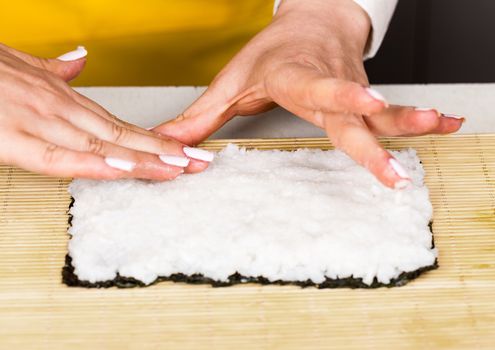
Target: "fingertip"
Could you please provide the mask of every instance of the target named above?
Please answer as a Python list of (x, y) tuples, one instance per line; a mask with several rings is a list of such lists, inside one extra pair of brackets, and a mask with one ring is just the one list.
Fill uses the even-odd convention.
[(150, 129), (153, 132), (163, 137), (168, 137), (173, 139), (183, 144), (191, 146), (196, 145), (189, 131), (189, 126), (181, 123), (182, 120), (174, 119), (169, 121), (168, 121)]
[(442, 113), (441, 116), (449, 119), (461, 121), (459, 122), (464, 123), (466, 121), (466, 117), (465, 116), (452, 114)]
[(435, 131), (435, 133), (442, 134), (447, 134), (456, 132), (461, 129), (466, 119), (463, 117), (444, 115), (443, 114), (440, 118), (440, 122), (438, 126)]
[(185, 172), (191, 174), (195, 173), (199, 173), (207, 169), (210, 163), (205, 161), (196, 160), (192, 159), (189, 165), (185, 170)]
[(182, 144), (183, 146), (187, 144), (181, 140), (180, 137), (182, 134), (181, 130), (178, 128), (173, 128), (171, 124), (169, 124), (173, 121), (169, 121), (169, 122), (164, 123), (150, 129), (149, 131), (150, 131), (156, 134), (160, 137), (164, 139), (170, 140), (174, 142)]
[(466, 118), (463, 116), (456, 115), (450, 114), (442, 114), (441, 117), (442, 120), (447, 122), (451, 125), (453, 125), (457, 126), (457, 130), (461, 128), (464, 123), (466, 122)]
[(365, 90), (369, 99), (371, 99), (371, 103), (377, 108), (381, 107), (382, 109), (384, 108), (388, 108), (389, 106), (388, 102), (382, 94), (376, 90), (373, 89), (369, 87), (366, 87)]
[(374, 174), (379, 181), (384, 185), (389, 188), (395, 189), (398, 188), (402, 188), (407, 187), (403, 185), (411, 181), (407, 178), (403, 178), (396, 173), (395, 170), (391, 169), (388, 165), (382, 172), (377, 174), (375, 172)]
[(57, 57), (57, 60), (62, 61), (72, 61), (87, 57), (88, 52), (84, 46), (78, 46), (76, 49), (61, 55)]
[(87, 61), (86, 57), (85, 57), (72, 61), (62, 62), (62, 64), (64, 68), (60, 74), (62, 78), (66, 81), (70, 81), (76, 78), (83, 70)]
[(86, 58), (85, 57), (74, 60), (68, 61), (64, 61), (57, 59), (47, 59), (42, 62), (43, 68), (53, 73), (59, 77), (67, 82), (71, 81), (75, 78), (81, 73), (85, 66), (86, 62)]
[(373, 160), (368, 168), (372, 173), (381, 183), (390, 188), (406, 188), (405, 184), (410, 181), (410, 177), (405, 167), (386, 150), (382, 150), (382, 153)]
[(410, 177), (407, 171), (398, 160), (392, 157), (391, 157), (388, 162), (390, 167), (395, 173), (397, 175), (402, 179), (410, 179)]
[(410, 180), (406, 180), (400, 179), (402, 180), (397, 181), (394, 186), (393, 188), (397, 190), (403, 190), (411, 187), (412, 186), (412, 182)]
[(388, 180), (386, 184), (389, 187), (395, 189), (404, 189), (410, 186), (411, 182), (411, 178), (408, 173), (404, 166), (395, 158), (391, 154), (388, 163)]
[(132, 173), (133, 177), (141, 179), (153, 180), (158, 181), (167, 181), (172, 180), (176, 178), (185, 172), (184, 167), (173, 165), (167, 164), (158, 158), (151, 157), (150, 159), (142, 160), (138, 164), (135, 169)]

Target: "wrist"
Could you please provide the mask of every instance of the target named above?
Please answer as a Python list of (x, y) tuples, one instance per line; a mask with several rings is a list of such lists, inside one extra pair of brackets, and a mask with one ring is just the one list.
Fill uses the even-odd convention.
[(357, 54), (362, 55), (366, 49), (371, 29), (371, 21), (366, 11), (352, 0), (283, 0), (274, 18), (274, 22), (282, 21), (290, 28), (294, 28), (293, 33), (291, 30), (291, 36), (296, 40), (299, 36), (304, 40), (309, 39), (332, 51), (335, 51), (335, 46), (356, 52)]

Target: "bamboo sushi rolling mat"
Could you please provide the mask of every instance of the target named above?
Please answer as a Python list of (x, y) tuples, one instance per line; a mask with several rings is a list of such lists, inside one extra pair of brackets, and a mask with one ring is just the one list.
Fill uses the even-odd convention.
[[(439, 250), (439, 269), (427, 273), (404, 287), (368, 290), (299, 288), (292, 286), (274, 286), (246, 285), (224, 288), (163, 282), (147, 288), (123, 289), (88, 289), (67, 287), (61, 283), (61, 270), (67, 250), (67, 213), (70, 197), (66, 191), (69, 180), (39, 176), (7, 166), (0, 166), (0, 347), (4, 349), (157, 348), (232, 348), (263, 349), (267, 348), (404, 349), (473, 349), (495, 349), (495, 135), (437, 136), (381, 140), (389, 150), (410, 147), (417, 149), (425, 167), (433, 205), (435, 242)], [(238, 144), (263, 149), (330, 148), (325, 139), (279, 139), (275, 140), (231, 140)], [(227, 140), (207, 141), (203, 146), (209, 149), (220, 149)]]

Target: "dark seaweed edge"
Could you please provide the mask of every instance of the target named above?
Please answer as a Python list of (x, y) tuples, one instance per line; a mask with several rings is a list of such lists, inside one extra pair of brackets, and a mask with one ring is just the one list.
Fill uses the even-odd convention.
[[(181, 273), (173, 274), (169, 276), (160, 276), (150, 284), (146, 284), (134, 278), (122, 276), (119, 274), (112, 280), (102, 281), (93, 283), (88, 281), (80, 280), (75, 273), (70, 255), (66, 253), (64, 266), (62, 270), (62, 282), (68, 286), (73, 287), (96, 288), (108, 288), (112, 287), (125, 288), (143, 287), (150, 286), (163, 281), (170, 281), (191, 284), (208, 284), (214, 287), (226, 287), (239, 284), (254, 283), (265, 285), (291, 285), (298, 286), (302, 288), (311, 287), (315, 287), (319, 289), (334, 288), (347, 288), (354, 289), (358, 288), (369, 289), (374, 289), (382, 287), (390, 288), (403, 286), (427, 271), (433, 270), (439, 267), (437, 258), (433, 265), (426, 266), (413, 271), (401, 273), (397, 278), (393, 279), (387, 284), (378, 281), (376, 277), (370, 285), (364, 283), (362, 279), (353, 277), (332, 279), (327, 277), (323, 283), (315, 283), (310, 280), (302, 281), (287, 281), (281, 280), (271, 281), (262, 276), (252, 277), (247, 277), (242, 275), (237, 272), (228, 277), (228, 281), (220, 281), (205, 277), (201, 274), (186, 275)], [(71, 196), (71, 201), (67, 212), (69, 217), (68, 222), (70, 228), (73, 219), (70, 210), (74, 203), (74, 198)], [(435, 247), (432, 221), (428, 225), (432, 234), (432, 248)]]

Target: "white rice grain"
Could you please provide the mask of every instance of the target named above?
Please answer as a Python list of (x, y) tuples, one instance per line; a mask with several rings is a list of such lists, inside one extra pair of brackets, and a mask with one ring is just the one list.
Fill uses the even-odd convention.
[(372, 175), (341, 152), (302, 149), (295, 152), (269, 151), (248, 151), (230, 145), (221, 151), (207, 170), (199, 174), (182, 176), (174, 181), (155, 183), (134, 180), (108, 181), (74, 180), (69, 190), (76, 202), (70, 212), (73, 216), (69, 249), (77, 278), (93, 283), (113, 279), (118, 274), (135, 278), (148, 284), (160, 276), (182, 273), (187, 275), (200, 274), (218, 281), (225, 281), (236, 272), (249, 277), (263, 276), (270, 280), (304, 281), (309, 279), (315, 283), (321, 283), (327, 278), (361, 278), (370, 285), (374, 278), (385, 284), (401, 274), (434, 264), (437, 251), (431, 247), (432, 238), (428, 225), (432, 217), (432, 208), (423, 181), (424, 171), (413, 149), (393, 153), (412, 177), (413, 185), (404, 190), (392, 190), (381, 185)]

